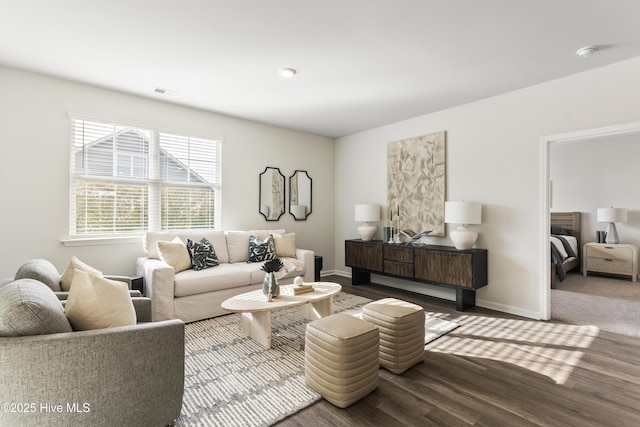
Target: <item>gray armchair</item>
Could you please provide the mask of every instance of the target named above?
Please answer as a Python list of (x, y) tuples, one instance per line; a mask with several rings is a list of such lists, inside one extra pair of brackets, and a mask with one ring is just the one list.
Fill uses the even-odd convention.
[(23, 426), (45, 425), (50, 426), (166, 426), (178, 417), (181, 411), (184, 386), (184, 323), (178, 319), (151, 323), (151, 301), (147, 298), (133, 298), (138, 321), (137, 325), (104, 329), (31, 336), (0, 337), (0, 405), (0, 425)]
[[(45, 259), (32, 259), (21, 265), (13, 279), (4, 279), (0, 281), (0, 287), (4, 284), (8, 283), (12, 281), (27, 278), (37, 280), (51, 288), (60, 300), (66, 300), (70, 292), (62, 290), (61, 285), (62, 276), (51, 262)], [(130, 277), (118, 275), (105, 275), (102, 277), (113, 280), (124, 282), (127, 286), (132, 297), (138, 297), (142, 296), (140, 291), (132, 290), (132, 282)], [(80, 262), (74, 256), (75, 262)]]

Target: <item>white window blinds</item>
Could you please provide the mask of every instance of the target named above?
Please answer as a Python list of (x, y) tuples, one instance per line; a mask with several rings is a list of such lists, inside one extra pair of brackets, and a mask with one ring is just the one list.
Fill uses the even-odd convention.
[(174, 134), (152, 129), (145, 129), (131, 126), (72, 117), (71, 121), (70, 196), (70, 237), (128, 235), (134, 233), (139, 234), (149, 230), (168, 230), (206, 228), (215, 228), (220, 196), (221, 141)]

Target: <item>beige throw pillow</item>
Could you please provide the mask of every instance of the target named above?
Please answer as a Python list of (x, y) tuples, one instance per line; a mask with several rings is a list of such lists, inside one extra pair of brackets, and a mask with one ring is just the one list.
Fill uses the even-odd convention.
[(126, 283), (106, 279), (78, 269), (74, 276), (65, 309), (65, 313), (74, 330), (87, 330), (108, 328), (122, 326), (135, 325), (137, 320), (135, 310)]
[(191, 260), (188, 249), (185, 244), (177, 235), (171, 242), (163, 241), (159, 241), (157, 242), (160, 258), (165, 262), (174, 268), (176, 273), (188, 269), (192, 267)]
[(60, 280), (61, 289), (66, 292), (70, 291), (70, 289), (74, 276), (75, 271), (79, 270), (91, 273), (98, 276), (102, 277), (102, 273), (98, 270), (84, 263), (74, 256), (73, 255)]
[(281, 257), (296, 258), (296, 244), (295, 233), (290, 233), (286, 234), (273, 234), (275, 244), (276, 256)]

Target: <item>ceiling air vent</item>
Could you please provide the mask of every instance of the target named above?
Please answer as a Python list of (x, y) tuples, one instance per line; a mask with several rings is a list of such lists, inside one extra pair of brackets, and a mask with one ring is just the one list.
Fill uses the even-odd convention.
[(154, 93), (162, 95), (171, 96), (176, 96), (180, 93), (179, 92), (164, 88), (160, 87), (155, 87), (154, 89)]

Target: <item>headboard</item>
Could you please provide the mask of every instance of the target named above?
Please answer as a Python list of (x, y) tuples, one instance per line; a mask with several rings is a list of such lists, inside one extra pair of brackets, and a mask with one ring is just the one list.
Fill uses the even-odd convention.
[(581, 241), (580, 235), (581, 229), (581, 212), (550, 212), (550, 224), (560, 226), (566, 229), (577, 238), (579, 245)]

